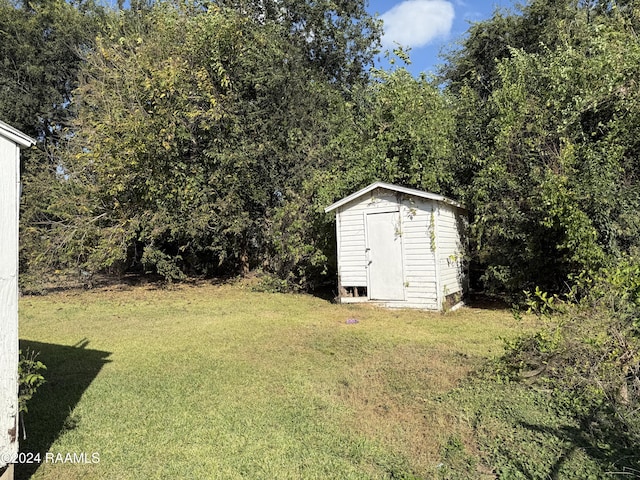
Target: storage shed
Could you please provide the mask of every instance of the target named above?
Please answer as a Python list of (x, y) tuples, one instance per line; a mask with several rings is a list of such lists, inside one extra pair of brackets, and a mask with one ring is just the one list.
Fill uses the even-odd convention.
[(416, 308), (434, 310), (448, 310), (461, 304), (467, 281), (464, 257), (464, 234), (467, 224), (466, 210), (461, 204), (448, 198), (427, 192), (381, 182), (376, 182), (340, 200), (326, 208), (325, 212), (336, 211), (336, 222), (339, 298), (341, 303), (370, 302), (390, 307)]
[(35, 141), (16, 129), (0, 121), (0, 480), (11, 479), (13, 474), (12, 464), (7, 468), (8, 461), (18, 454), (18, 287), (18, 227), (20, 184), (20, 148), (33, 145)]

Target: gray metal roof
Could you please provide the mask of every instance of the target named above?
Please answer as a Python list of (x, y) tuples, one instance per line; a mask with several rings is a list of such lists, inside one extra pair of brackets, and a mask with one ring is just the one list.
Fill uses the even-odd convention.
[(344, 205), (351, 201), (376, 189), (376, 188), (380, 188), (401, 193), (408, 195), (427, 199), (442, 202), (459, 208), (466, 209), (463, 205), (453, 200), (443, 196), (428, 192), (382, 182), (376, 182), (340, 200), (325, 208), (325, 212), (327, 213)]

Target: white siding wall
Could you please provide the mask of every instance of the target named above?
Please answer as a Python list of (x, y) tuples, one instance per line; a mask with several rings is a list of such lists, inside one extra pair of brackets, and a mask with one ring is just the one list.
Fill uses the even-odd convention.
[(365, 248), (364, 220), (362, 213), (354, 210), (342, 208), (337, 214), (338, 248), (338, 262), (340, 279), (343, 286), (367, 286)]
[(440, 214), (438, 218), (438, 239), (441, 286), (443, 296), (463, 291), (463, 279), (464, 275), (463, 268), (463, 261), (464, 247), (462, 243), (459, 221), (464, 221), (460, 216), (460, 212), (455, 207), (441, 203), (440, 210)]
[(368, 286), (367, 271), (365, 217), (367, 212), (384, 211), (398, 209), (396, 195), (391, 192), (376, 190), (345, 205), (340, 208), (337, 215), (338, 249), (338, 264), (341, 286), (360, 286), (364, 287)]
[(18, 326), (18, 230), (19, 150), (16, 144), (0, 135), (0, 334), (0, 468), (6, 464), (2, 459), (10, 458), (18, 450), (17, 433), (18, 396), (17, 389), (18, 336), (17, 330)]
[(438, 309), (437, 294), (437, 286), (435, 262), (435, 254), (431, 247), (431, 239), (430, 228), (432, 208), (437, 210), (437, 203), (432, 201), (418, 198), (404, 198), (403, 202), (402, 215), (402, 234), (404, 261), (405, 286), (407, 306), (434, 309)]

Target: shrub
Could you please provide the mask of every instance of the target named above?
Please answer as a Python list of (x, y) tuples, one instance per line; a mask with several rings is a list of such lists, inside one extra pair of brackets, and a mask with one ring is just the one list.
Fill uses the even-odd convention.
[(561, 302), (555, 297), (549, 297), (538, 290), (529, 299), (530, 310), (545, 318), (545, 326), (538, 332), (524, 336), (508, 343), (506, 353), (499, 363), (499, 372), (504, 376), (529, 383), (533, 387), (547, 389), (551, 392), (557, 407), (579, 419), (583, 431), (606, 455), (611, 464), (626, 466), (638, 470), (640, 462), (635, 454), (640, 446), (640, 259), (626, 258), (615, 265), (603, 269), (591, 276), (584, 274), (574, 279), (575, 285), (565, 301)]
[(28, 411), (27, 404), (40, 385), (42, 385), (45, 381), (44, 377), (40, 371), (46, 370), (46, 366), (41, 362), (37, 360), (38, 353), (28, 349), (24, 355), (20, 350), (20, 357), (18, 366), (19, 382), (19, 411), (25, 413)]

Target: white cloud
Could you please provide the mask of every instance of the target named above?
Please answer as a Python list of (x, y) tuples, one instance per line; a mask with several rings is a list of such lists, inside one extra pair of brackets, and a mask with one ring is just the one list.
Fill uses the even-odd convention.
[(438, 0), (405, 0), (382, 15), (384, 33), (382, 39), (382, 48), (394, 48), (395, 42), (406, 47), (420, 47), (427, 44), (437, 37), (449, 35), (455, 14), (453, 5), (450, 1)]

